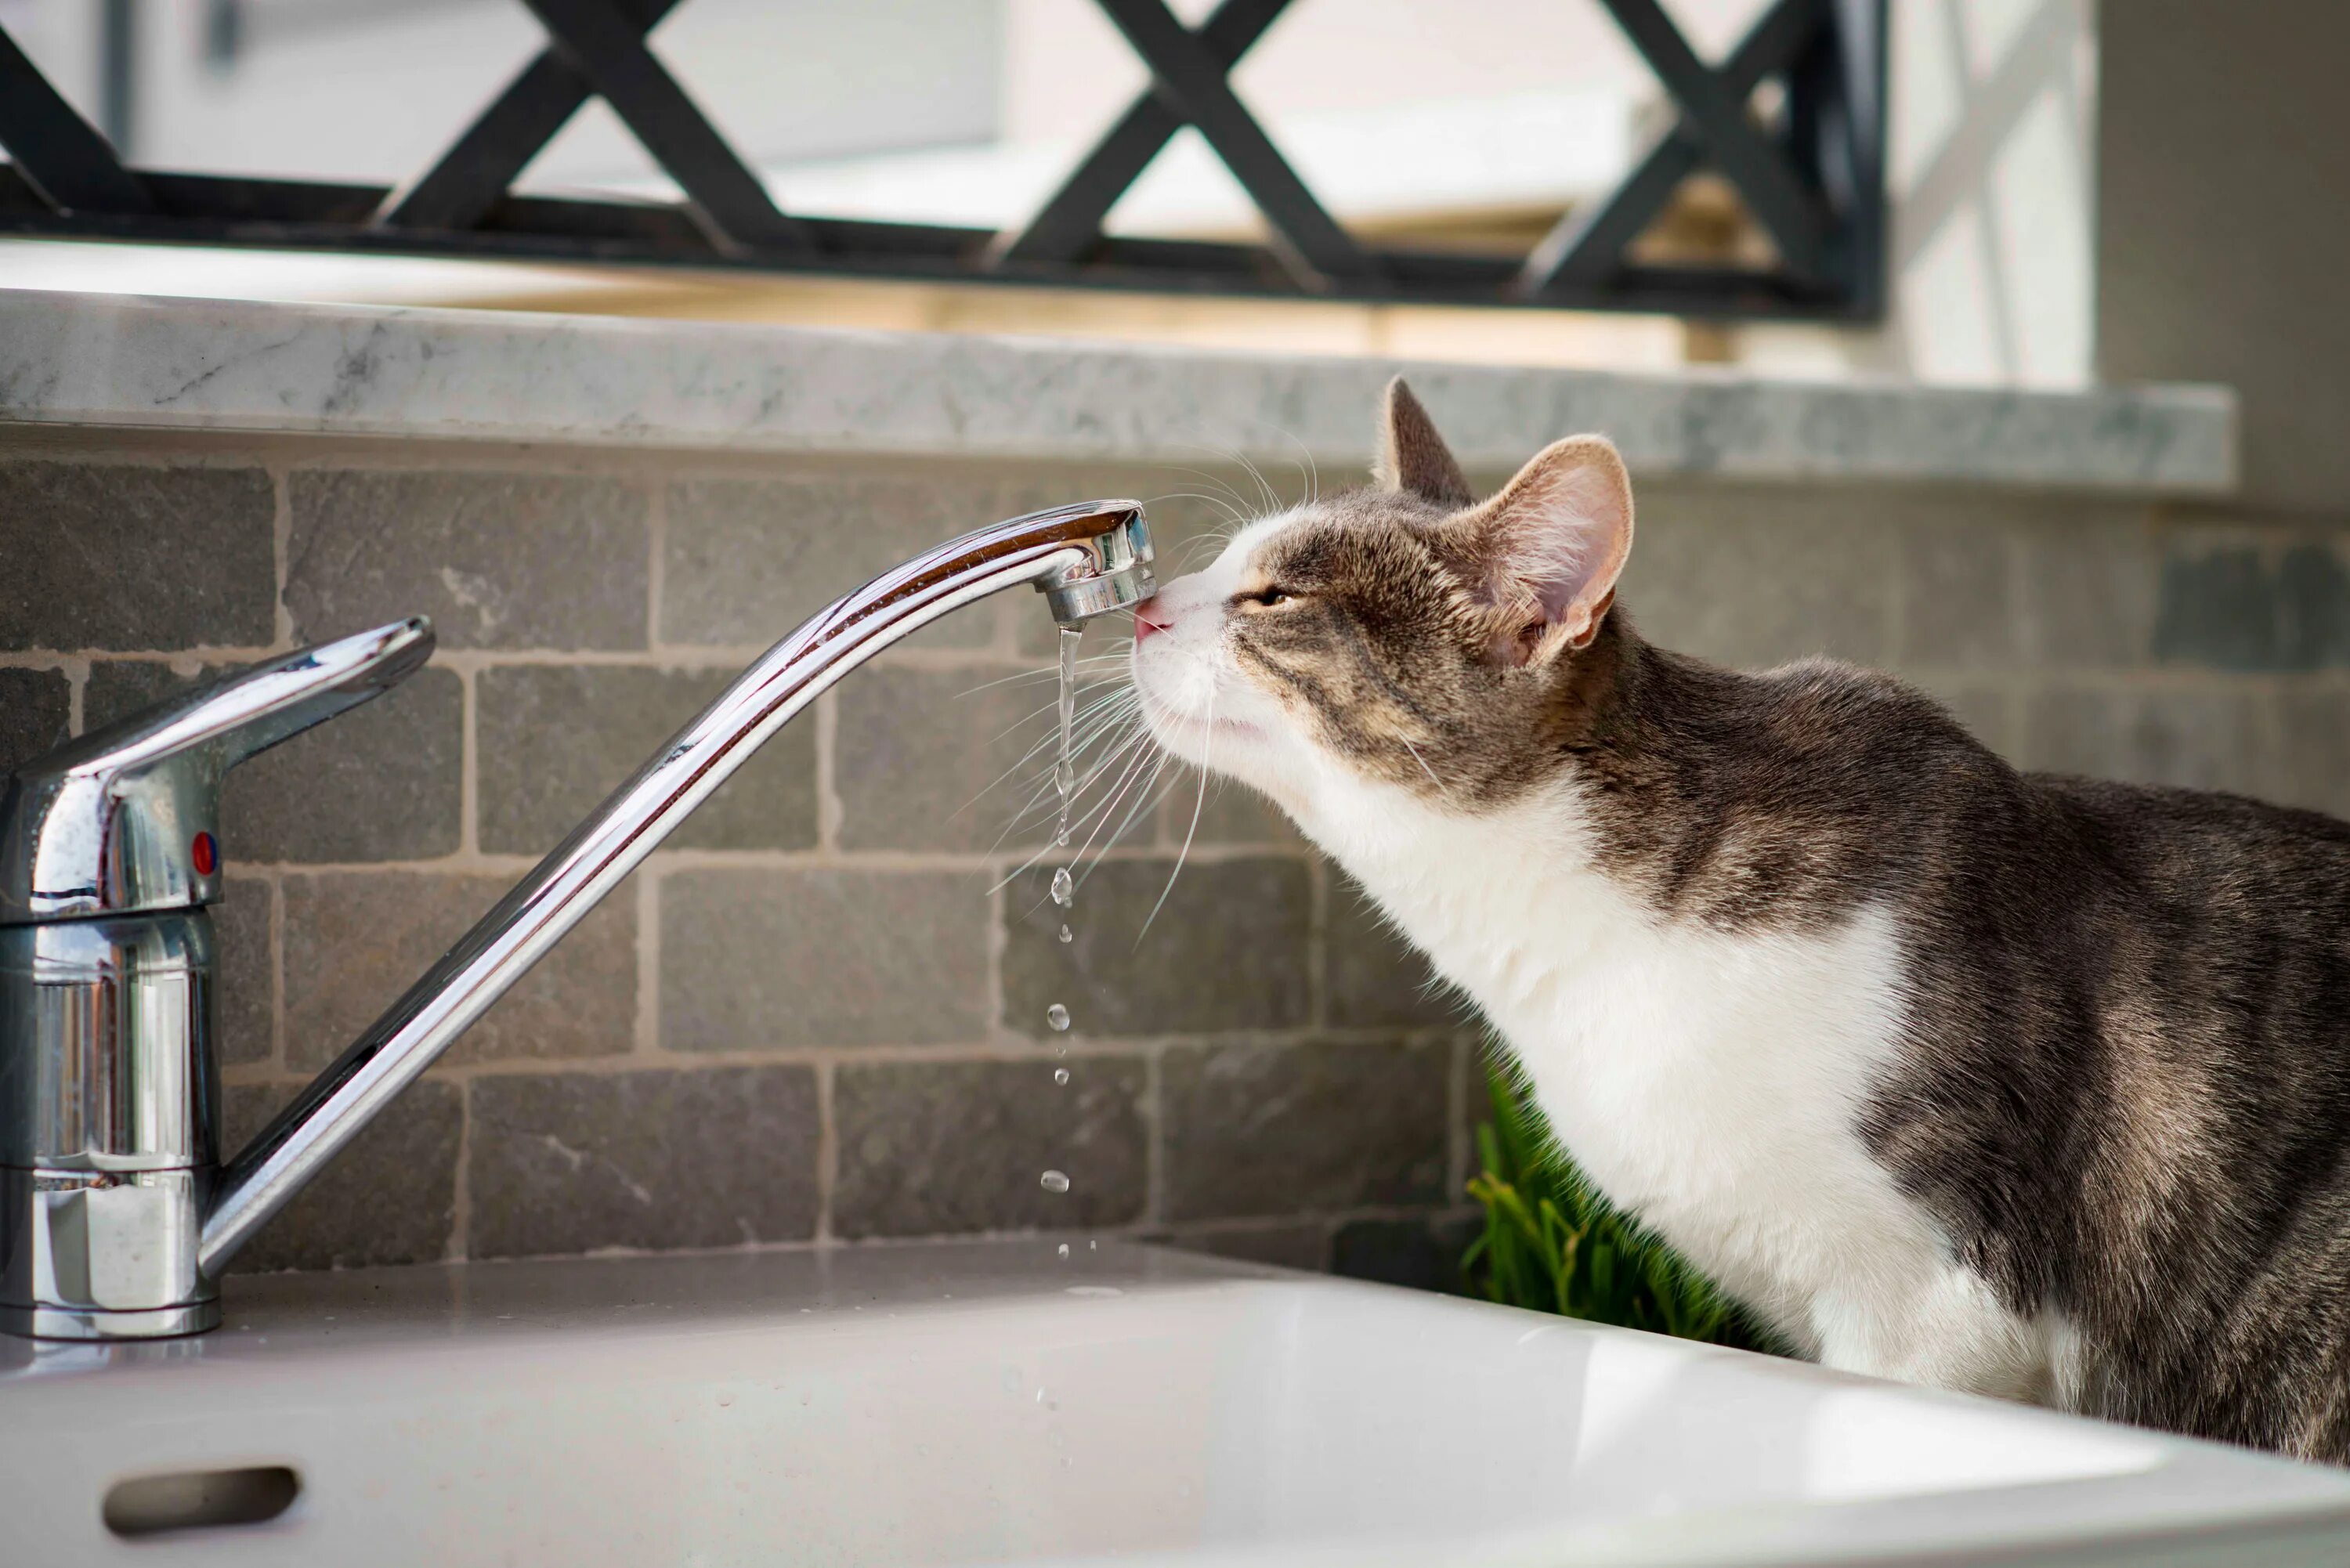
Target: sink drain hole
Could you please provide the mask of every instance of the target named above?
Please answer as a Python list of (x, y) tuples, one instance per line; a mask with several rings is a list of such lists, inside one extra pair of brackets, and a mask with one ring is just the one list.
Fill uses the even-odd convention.
[(119, 1537), (138, 1538), (167, 1532), (260, 1523), (281, 1515), (300, 1493), (300, 1479), (290, 1467), (271, 1466), (176, 1473), (134, 1478), (117, 1482), (105, 1495), (101, 1515), (108, 1529)]

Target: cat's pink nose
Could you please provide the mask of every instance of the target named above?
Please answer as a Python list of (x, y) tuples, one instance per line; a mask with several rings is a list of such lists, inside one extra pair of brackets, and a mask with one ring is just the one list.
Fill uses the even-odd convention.
[(1159, 605), (1157, 598), (1153, 597), (1137, 606), (1134, 612), (1135, 625), (1134, 640), (1139, 646), (1146, 638), (1169, 630), (1171, 623)]

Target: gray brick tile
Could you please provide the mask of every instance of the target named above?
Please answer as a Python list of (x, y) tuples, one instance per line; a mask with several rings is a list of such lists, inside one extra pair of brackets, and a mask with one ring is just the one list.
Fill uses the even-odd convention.
[(1049, 744), (1055, 732), (1054, 687), (1048, 682), (991, 685), (1000, 672), (979, 670), (868, 669), (851, 676), (839, 691), (835, 784), (843, 805), (842, 847), (978, 852), (1042, 844), (1052, 832), (1051, 754), (1044, 749), (1024, 762), (1024, 753)]
[(301, 640), (346, 634), (415, 613), (432, 617), (442, 646), (456, 649), (635, 649), (646, 646), (650, 559), (646, 496), (630, 482), (611, 477), (442, 469), (298, 470), (288, 480), (291, 519), (286, 599)]
[(1332, 1240), (1330, 1272), (1343, 1276), (1458, 1295), (1466, 1290), (1460, 1261), (1482, 1225), (1475, 1213), (1449, 1212), (1421, 1218), (1357, 1219), (1340, 1224)]
[(1068, 1007), (1079, 1037), (1153, 1035), (1296, 1027), (1307, 1022), (1308, 871), (1302, 859), (1267, 857), (1186, 865), (1146, 933), (1144, 926), (1174, 869), (1172, 861), (1102, 862), (1078, 884), (1075, 909), (1066, 915), (1075, 940), (1062, 945), (1055, 937), (1065, 915), (1048, 897), (1049, 868), (1025, 874), (1005, 889), (1010, 931), (1003, 963), (1006, 1025), (1025, 1034), (1046, 1037), (1045, 1008), (1057, 1002)]
[(803, 1240), (814, 1234), (817, 1211), (817, 1097), (811, 1068), (784, 1066), (484, 1076), (471, 1083), (470, 1252), (480, 1257), (580, 1252), (606, 1247), (674, 1249)]
[[(551, 848), (717, 695), (733, 677), (728, 672), (691, 672), (632, 667), (529, 665), (485, 669), (476, 676), (478, 836), (484, 851), (540, 854)], [(817, 841), (815, 722), (806, 713), (776, 736), (667, 841), (669, 847), (801, 849)]]
[(210, 909), (217, 950), (214, 1029), (219, 1060), (226, 1064), (268, 1061), (272, 1049), (272, 1025), (276, 1003), (270, 929), (271, 888), (265, 880), (231, 877), (224, 881), (224, 897)]
[[(462, 1091), (454, 1085), (429, 1078), (413, 1085), (357, 1136), (325, 1171), (261, 1231), (232, 1263), (232, 1272), (360, 1267), (435, 1262), (446, 1255), (453, 1225), (456, 1165), (463, 1122)], [(293, 1085), (233, 1085), (224, 1092), (224, 1130), (229, 1147), (239, 1148), (293, 1096)]]
[(1387, 926), (1369, 899), (1350, 881), (1334, 870), (1330, 874), (1326, 939), (1326, 1008), (1330, 1024), (1341, 1027), (1422, 1027), (1457, 1024), (1474, 1012), (1465, 998), (1436, 977), (1426, 959)]
[(2142, 783), (2262, 794), (2274, 777), (2258, 696), (2214, 691), (2106, 692), (2054, 691), (2033, 697), (2026, 706), (2023, 766)]
[(276, 609), (275, 501), (269, 477), (260, 469), (179, 465), (154, 467), (78, 462), (0, 461), (0, 647), (161, 650), (203, 646), (259, 647), (274, 640)]
[(1644, 497), (1623, 599), (1645, 636), (1674, 649), (1740, 666), (1760, 667), (1819, 653), (1881, 666), (1891, 655), (1891, 600), (1898, 530), (1880, 515), (1886, 498), (1871, 493), (1839, 496), (1817, 491), (1690, 485), (1650, 488)]
[(2282, 801), (2350, 819), (2350, 691), (2303, 690), (2286, 692), (2278, 701), (2278, 725), (2281, 749), (2275, 794)]
[(1325, 1043), (1170, 1048), (1163, 1060), (1161, 1125), (1165, 1208), (1170, 1220), (1335, 1210), (1367, 1206), (1441, 1202), (1447, 1196), (1451, 1044), (1442, 1042), (1368, 1044)]
[(2163, 564), (2155, 649), (2164, 661), (2236, 670), (2269, 670), (2283, 667), (2283, 617), (2277, 579), (2255, 541), (2212, 541), (2200, 537), (2175, 542)]
[(2160, 556), (2153, 532), (2142, 519), (2100, 511), (2085, 516), (2066, 516), (2020, 531), (2019, 637), (2023, 660), (2034, 668), (2121, 668), (2145, 664), (2152, 656)]
[[(461, 682), (452, 671), (427, 668), (382, 695), (241, 764), (228, 775), (223, 793), (222, 836), (230, 862), (348, 862), (429, 858), (454, 852), (460, 842), (463, 702)], [(95, 664), (85, 694), (85, 723), (92, 729), (230, 671), (212, 665), (185, 679), (153, 662), (111, 661)]]
[(1896, 528), (1902, 596), (1901, 634), (1896, 655), (1900, 662), (1982, 669), (2012, 666), (2019, 653), (2013, 545), (2009, 530), (1984, 519), (1917, 521)]
[[(310, 1071), (329, 1062), (441, 956), (511, 884), (504, 877), (399, 872), (290, 874), (283, 878), (286, 1055), (289, 1067)], [(634, 884), (625, 883), (593, 910), (450, 1049), (449, 1062), (592, 1056), (625, 1052), (633, 1044), (637, 973)]]
[[(839, 596), (931, 546), (999, 519), (1001, 483), (992, 476), (945, 472), (916, 478), (826, 473), (779, 479), (695, 478), (669, 486), (660, 626), (665, 643), (770, 644)], [(968, 609), (945, 618), (917, 639), (930, 646), (966, 647), (984, 644), (993, 633), (990, 616)]]
[(1155, 1239), (1180, 1250), (1218, 1257), (1317, 1272), (1329, 1271), (1332, 1226), (1325, 1220), (1208, 1229), (1180, 1229)]
[(671, 871), (661, 882), (661, 1033), (666, 1049), (720, 1051), (779, 1047), (972, 1042), (984, 1037), (989, 910), (985, 877), (957, 873), (814, 868)]
[[(944, 1234), (1013, 1229), (1076, 1230), (1128, 1223), (1142, 1217), (1146, 1199), (1145, 1069), (1139, 1060), (1079, 1055), (1068, 1061), (1072, 1083), (1056, 1086), (1048, 1063), (881, 1063), (844, 1064), (834, 1084), (839, 1167), (834, 1192), (834, 1231), (846, 1238)], [(1045, 1190), (1039, 1178), (1047, 1168), (1066, 1173), (1071, 1185), (1064, 1194)]]
[(2282, 639), (2284, 664), (2291, 669), (2340, 668), (2350, 665), (2350, 569), (2346, 569), (2338, 535), (2325, 540), (2298, 542), (2286, 546), (2279, 561), (2280, 601), (2284, 623)]
[(0, 782), (20, 765), (62, 743), (68, 736), (71, 687), (65, 672), (55, 670), (0, 669)]

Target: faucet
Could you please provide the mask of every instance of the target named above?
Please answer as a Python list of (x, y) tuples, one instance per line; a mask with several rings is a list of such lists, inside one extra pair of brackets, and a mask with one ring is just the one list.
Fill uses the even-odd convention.
[(224, 773), (246, 758), (384, 691), (424, 664), (434, 645), (430, 622), (418, 617), (290, 654), (82, 737), (18, 769), (0, 798), (0, 1331), (35, 1337), (109, 1341), (200, 1333), (220, 1322), (219, 1278), (230, 1258), (364, 1127), (766, 741), (850, 670), (931, 621), (1014, 585), (1034, 584), (1065, 628), (1138, 603), (1155, 593), (1152, 547), (1139, 503), (1103, 500), (1024, 515), (951, 540), (844, 597), (771, 648), (557, 846), (234, 1158), (219, 1162), (219, 1080), (213, 1034), (217, 965), (208, 906), (223, 890), (217, 799)]

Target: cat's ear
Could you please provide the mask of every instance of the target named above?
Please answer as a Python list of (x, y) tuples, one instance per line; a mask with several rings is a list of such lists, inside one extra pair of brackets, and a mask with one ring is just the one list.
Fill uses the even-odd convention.
[(1462, 472), (1422, 405), (1399, 375), (1389, 382), (1384, 395), (1380, 422), (1380, 445), (1373, 473), (1383, 489), (1412, 493), (1428, 501), (1451, 507), (1466, 507), (1474, 498)]
[(1502, 628), (1494, 647), (1504, 661), (1526, 665), (1550, 659), (1565, 649), (1587, 648), (1608, 613), (1633, 536), (1633, 501), (1627, 472), (1616, 447), (1603, 436), (1586, 435), (1558, 441), (1532, 459), (1496, 496), (1459, 523)]

